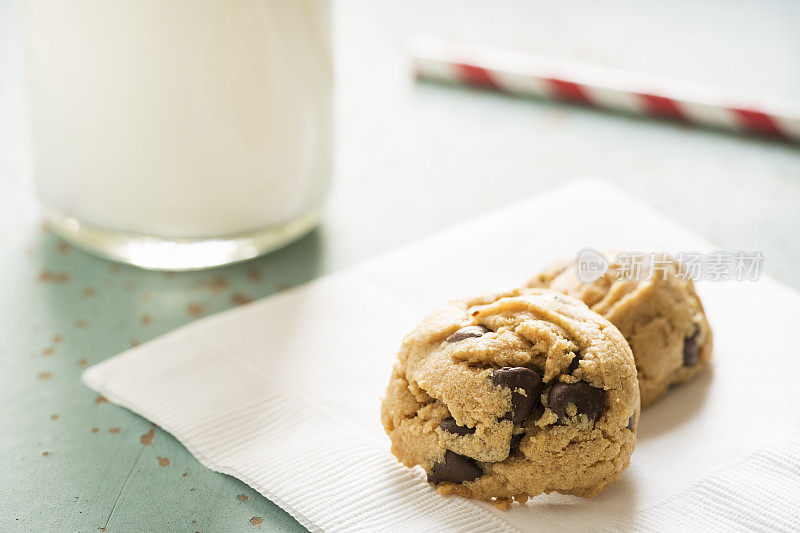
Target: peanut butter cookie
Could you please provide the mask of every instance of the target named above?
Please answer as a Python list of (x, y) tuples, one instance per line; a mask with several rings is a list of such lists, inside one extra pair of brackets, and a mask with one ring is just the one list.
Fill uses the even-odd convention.
[(520, 289), (503, 293), (453, 302), (429, 316), (404, 339), (382, 406), (382, 422), (392, 441), (392, 452), (408, 467), (420, 465), (440, 491), (493, 501), (500, 506), (552, 491), (593, 498), (619, 479), (634, 448), (640, 405), (635, 365), (630, 348), (616, 328), (577, 299), (550, 290)]

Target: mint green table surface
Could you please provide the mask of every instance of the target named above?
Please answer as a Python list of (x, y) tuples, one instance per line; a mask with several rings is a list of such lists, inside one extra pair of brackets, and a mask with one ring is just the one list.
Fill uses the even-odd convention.
[[(588, 110), (432, 85), (412, 85), (401, 53), (404, 36), (412, 32), (484, 42), (757, 91), (800, 97), (800, 38), (791, 21), (800, 20), (797, 3), (740, 3), (741, 10), (721, 18), (722, 0), (699, 7), (650, 1), (627, 7), (627, 24), (620, 21), (621, 3), (556, 7), (537, 2), (498, 2), (492, 11), (482, 2), (341, 2), (336, 4), (339, 125), (336, 183), (321, 227), (307, 237), (269, 256), (248, 263), (205, 272), (176, 274), (143, 271), (98, 259), (69, 246), (42, 230), (31, 182), (19, 31), (13, 2), (0, 0), (0, 422), (0, 531), (301, 531), (297, 521), (238, 480), (206, 470), (171, 436), (140, 417), (103, 400), (78, 381), (83, 368), (190, 321), (343, 268), (483, 212), (587, 174), (600, 175), (639, 196), (726, 249), (763, 251), (768, 273), (800, 289), (800, 151), (794, 146), (609, 115)], [(757, 14), (763, 25), (750, 25), (751, 38), (738, 39), (740, 26)], [(681, 19), (680, 40), (663, 34)], [(629, 39), (637, 39), (639, 54), (630, 53)]]

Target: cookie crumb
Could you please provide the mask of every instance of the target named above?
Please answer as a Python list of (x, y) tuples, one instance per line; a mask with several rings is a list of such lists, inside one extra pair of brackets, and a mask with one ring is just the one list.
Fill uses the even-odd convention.
[(195, 287), (208, 289), (211, 292), (215, 294), (221, 292), (225, 290), (229, 287), (229, 282), (225, 277), (221, 276), (217, 276), (209, 280), (200, 281), (194, 284)]
[(501, 498), (497, 498), (492, 500), (492, 503), (497, 509), (504, 510), (508, 509), (509, 505), (509, 500)]
[(258, 269), (254, 268), (250, 268), (252, 269), (248, 270), (247, 275), (248, 279), (253, 282), (259, 282), (262, 278), (263, 277), (261, 273)]
[(140, 444), (147, 446), (152, 445), (155, 435), (155, 427), (151, 427), (147, 434), (143, 434), (140, 438)]
[(230, 298), (231, 303), (235, 305), (245, 305), (251, 303), (253, 300), (253, 298), (247, 295), (240, 293), (233, 293)]
[(65, 273), (57, 273), (46, 270), (42, 270), (39, 275), (38, 280), (43, 283), (47, 283), (49, 282), (62, 284), (67, 282), (70, 280), (70, 276)]
[(189, 315), (195, 317), (199, 317), (205, 314), (205, 308), (202, 304), (196, 303), (192, 303), (187, 306), (186, 310)]

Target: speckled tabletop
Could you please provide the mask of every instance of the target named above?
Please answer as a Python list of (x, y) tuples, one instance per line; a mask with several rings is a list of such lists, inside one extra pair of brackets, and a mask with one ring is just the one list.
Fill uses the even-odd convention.
[(599, 175), (634, 193), (725, 249), (763, 251), (767, 273), (800, 289), (800, 208), (800, 152), (796, 146), (651, 122), (570, 107), (434, 85), (413, 85), (401, 53), (404, 37), (412, 32), (492, 44), (758, 92), (800, 98), (800, 34), (796, 30), (800, 4), (789, 2), (691, 2), (582, 3), (496, 2), (405, 2), (342, 1), (336, 4), (339, 141), (335, 186), (321, 227), (305, 238), (269, 256), (248, 263), (206, 272), (179, 274), (148, 272), (98, 259), (61, 242), (41, 229), (40, 213), (32, 190), (18, 21), (12, 0), (0, 0), (0, 295), (0, 421), (0, 531), (198, 531), (301, 530), (299, 523), (238, 480), (206, 470), (171, 436), (140, 417), (107, 402), (79, 383), (80, 372), (88, 366), (195, 319), (340, 269), (483, 212), (587, 174)]

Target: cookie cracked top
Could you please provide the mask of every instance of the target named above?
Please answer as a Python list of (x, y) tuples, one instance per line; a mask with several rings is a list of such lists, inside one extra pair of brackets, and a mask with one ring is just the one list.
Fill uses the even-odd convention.
[(634, 448), (639, 409), (639, 395), (634, 362), (629, 346), (615, 327), (576, 298), (545, 289), (520, 289), (451, 303), (424, 319), (403, 341), (382, 408), (382, 420), (392, 442), (392, 451), (407, 466), (420, 465), (441, 491), (504, 502), (553, 491), (592, 497), (617, 480)]

